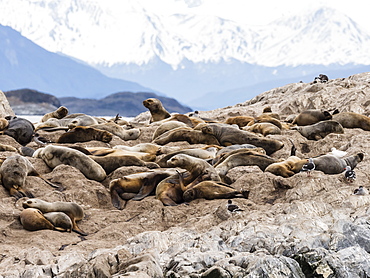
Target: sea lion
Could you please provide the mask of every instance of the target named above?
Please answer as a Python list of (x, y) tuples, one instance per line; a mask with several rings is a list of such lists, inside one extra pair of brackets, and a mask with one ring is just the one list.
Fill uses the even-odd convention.
[(51, 118), (54, 118), (59, 119), (63, 118), (68, 115), (68, 111), (69, 112), (67, 108), (63, 106), (60, 106), (58, 109), (52, 112), (46, 114), (41, 118), (41, 122), (44, 122)]
[(172, 130), (179, 127), (186, 127), (188, 126), (184, 123), (179, 121), (167, 121), (169, 122), (164, 122), (159, 126), (157, 128), (154, 132), (152, 137), (152, 141), (159, 137), (161, 135), (168, 131)]
[(73, 227), (73, 224), (71, 219), (66, 213), (62, 212), (47, 212), (49, 213), (44, 213), (44, 217), (51, 223), (53, 224), (55, 230), (61, 231), (64, 232), (71, 232)]
[(354, 155), (344, 158), (339, 158), (336, 156), (328, 154), (313, 158), (313, 161), (315, 165), (315, 170), (318, 170), (323, 172), (326, 174), (338, 174), (343, 172), (347, 165), (351, 167), (351, 169), (354, 169), (357, 165), (358, 163), (362, 161), (364, 157), (364, 153), (356, 153), (358, 154)]
[(220, 176), (225, 176), (229, 170), (235, 167), (240, 166), (258, 166), (263, 172), (267, 166), (271, 164), (276, 162), (276, 160), (267, 155), (247, 149), (242, 149), (243, 152), (239, 152), (233, 153), (228, 154), (224, 160), (221, 160), (213, 166)]
[(0, 143), (0, 151), (4, 151), (17, 152), (17, 149), (14, 147), (13, 146)]
[(191, 174), (191, 178), (188, 179), (188, 184), (192, 182), (196, 179), (201, 180), (208, 180), (221, 181), (221, 179), (216, 171), (214, 167), (204, 160), (199, 158), (193, 157), (189, 155), (185, 154), (176, 154), (167, 161), (167, 165), (171, 167), (177, 167), (185, 169)]
[(74, 113), (76, 114), (72, 114), (65, 116), (66, 117), (60, 119), (54, 118), (50, 118), (44, 122), (37, 124), (35, 129), (36, 131), (41, 129), (47, 131), (67, 130), (77, 126), (89, 126), (99, 124), (99, 123), (98, 119), (92, 116), (87, 115), (80, 113)]
[(169, 159), (175, 155), (180, 154), (185, 154), (198, 158), (203, 159), (205, 160), (214, 158), (218, 150), (216, 147), (208, 147), (210, 148), (202, 149), (184, 149), (172, 152), (164, 156), (160, 159), (157, 162), (159, 166), (164, 168), (168, 167), (167, 162)]
[(14, 116), (8, 116), (4, 118), (9, 122), (8, 126), (5, 130), (0, 133), (6, 135), (13, 137), (19, 144), (20, 144), (24, 146), (31, 142), (33, 138), (35, 129), (34, 125), (28, 120), (23, 118), (21, 118)]
[(186, 125), (192, 128), (196, 127), (199, 124), (204, 123), (206, 122), (198, 117), (193, 117), (183, 114), (174, 114), (169, 118), (168, 118), (163, 121), (176, 121), (185, 123)]
[(131, 151), (122, 149), (116, 149), (101, 147), (96, 147), (92, 148), (86, 148), (86, 149), (91, 155), (96, 156), (102, 157), (111, 156), (117, 157), (128, 156), (135, 156), (140, 159), (146, 162), (152, 162), (156, 160), (156, 156), (157, 155), (144, 152)]
[(219, 142), (223, 146), (227, 146), (237, 144), (251, 144), (258, 147), (265, 149), (267, 156), (282, 148), (284, 145), (283, 143), (277, 140), (269, 138), (260, 137), (251, 132), (240, 130), (231, 126), (228, 126), (216, 124), (209, 124), (201, 129), (203, 133), (213, 135)]
[(150, 123), (163, 120), (167, 118), (171, 117), (170, 113), (164, 108), (160, 100), (155, 98), (150, 98), (143, 101), (143, 103), (144, 107), (148, 108), (151, 114), (151, 116)]
[(168, 177), (163, 180), (157, 185), (155, 195), (156, 193), (156, 198), (161, 201), (164, 205), (169, 206), (176, 206), (179, 204), (183, 202), (183, 192), (180, 185), (179, 178), (178, 174), (175, 174)]
[(34, 208), (39, 209), (42, 213), (55, 212), (62, 212), (66, 214), (71, 219), (72, 223), (72, 230), (82, 235), (88, 235), (84, 232), (77, 226), (76, 221), (82, 220), (84, 216), (84, 212), (81, 206), (74, 202), (49, 202), (39, 199), (33, 198), (25, 201), (22, 205), (24, 209), (30, 208)]
[(322, 121), (311, 125), (299, 126), (295, 126), (290, 129), (296, 130), (303, 136), (307, 138), (309, 140), (319, 140), (325, 138), (328, 134), (333, 133), (343, 134), (344, 130), (341, 124), (338, 122), (334, 120), (325, 120), (327, 121)]
[(293, 176), (298, 171), (303, 168), (301, 167), (308, 161), (295, 156), (290, 156), (285, 160), (280, 162), (276, 162), (271, 164), (266, 167), (264, 171), (267, 172), (273, 173), (275, 175), (281, 176), (285, 178), (287, 178)]
[(151, 142), (160, 145), (164, 145), (171, 142), (186, 141), (190, 144), (197, 144), (216, 145), (220, 145), (219, 141), (216, 138), (216, 137), (211, 134), (207, 134), (201, 131), (197, 130), (193, 130), (192, 128), (187, 127), (177, 128), (176, 128), (167, 132), (166, 132)]
[(124, 208), (124, 207), (120, 201), (120, 199), (127, 200), (141, 200), (151, 194), (154, 190), (160, 181), (176, 173), (171, 168), (171, 171), (165, 170), (152, 171), (137, 173), (125, 176), (124, 177), (112, 180), (109, 185), (109, 189), (113, 206), (120, 210)]
[(45, 217), (42, 212), (38, 209), (34, 208), (27, 208), (23, 210), (22, 210), (20, 214), (20, 221), (24, 229), (31, 231), (46, 229), (54, 230), (54, 225), (47, 219)]
[(280, 129), (284, 128), (283, 127), (282, 123), (277, 119), (267, 114), (262, 114), (252, 119), (254, 120), (250, 122), (246, 125), (249, 126), (250, 126), (257, 123), (269, 123), (273, 124), (279, 128)]
[(112, 140), (113, 136), (110, 132), (90, 127), (82, 126), (76, 126), (67, 132), (63, 134), (58, 138), (57, 143), (68, 143), (85, 142), (94, 140), (103, 142), (108, 143)]
[(242, 129), (247, 131), (256, 133), (261, 134), (264, 136), (266, 136), (270, 134), (281, 134), (281, 129), (275, 125), (271, 123), (267, 122), (263, 122), (259, 123), (256, 123), (250, 126), (243, 127)]
[(94, 128), (101, 130), (104, 130), (113, 134), (117, 136), (121, 139), (125, 141), (132, 140), (136, 140), (140, 135), (140, 129), (135, 128), (129, 129), (125, 129), (121, 126), (113, 122), (106, 122), (108, 123), (103, 123), (94, 125), (90, 125), (89, 127)]
[(131, 151), (136, 152), (143, 152), (156, 155), (160, 153), (161, 151), (161, 146), (151, 143), (139, 143), (133, 146), (117, 145), (112, 148), (114, 149), (118, 149)]
[(333, 120), (337, 121), (338, 122), (345, 128), (360, 128), (366, 131), (370, 131), (370, 117), (368, 117), (364, 115), (352, 112), (342, 112), (337, 114), (333, 115)]
[(7, 128), (9, 124), (8, 120), (4, 118), (0, 118), (0, 131), (1, 131)]
[(79, 151), (68, 147), (48, 145), (47, 147), (37, 149), (32, 156), (35, 157), (42, 158), (49, 167), (54, 168), (60, 164), (64, 164), (72, 166), (79, 170), (89, 179), (100, 181), (104, 180), (106, 176), (106, 173), (102, 167), (96, 162), (91, 158)]
[(270, 106), (266, 107), (263, 110), (262, 114), (259, 116), (267, 115), (278, 120), (280, 120), (280, 115), (277, 113), (272, 112), (272, 110)]
[(160, 167), (154, 162), (146, 162), (135, 156), (131, 155), (124, 155), (122, 156), (92, 156), (88, 157), (90, 158), (101, 166), (104, 170), (106, 174), (109, 174), (115, 170), (121, 167), (126, 166), (142, 166), (151, 169)]
[(17, 154), (7, 157), (0, 167), (0, 173), (2, 185), (9, 191), (10, 195), (18, 199), (22, 197), (34, 197), (32, 193), (27, 190), (23, 189), (27, 176), (31, 175), (39, 177), (49, 185), (55, 188), (60, 188), (48, 181), (39, 174), (35, 169), (31, 163), (27, 158)]
[(230, 117), (226, 119), (225, 123), (231, 125), (235, 124), (239, 126), (239, 128), (241, 128), (245, 126), (250, 122), (254, 121), (254, 117), (248, 116), (233, 116), (235, 117)]
[(332, 119), (332, 115), (328, 111), (324, 110), (325, 111), (320, 110), (310, 109), (311, 110), (306, 110), (298, 114), (294, 119), (292, 123), (293, 124), (295, 124), (299, 126), (311, 125), (321, 121), (330, 120)]

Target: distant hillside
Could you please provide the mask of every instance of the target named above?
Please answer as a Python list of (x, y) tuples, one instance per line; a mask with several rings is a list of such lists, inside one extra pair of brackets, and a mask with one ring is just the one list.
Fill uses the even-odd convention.
[(150, 98), (156, 98), (160, 100), (165, 108), (170, 112), (185, 113), (191, 111), (191, 108), (181, 105), (176, 99), (155, 95), (157, 94), (152, 93), (138, 92), (140, 93), (124, 92), (119, 92), (98, 100), (94, 99), (80, 99), (72, 97), (66, 97), (60, 98), (61, 104), (67, 107), (71, 113), (82, 113), (99, 116), (115, 115), (118, 113), (122, 116), (135, 116), (143, 112), (148, 111), (142, 104), (143, 100)]
[(159, 96), (153, 93), (149, 93), (139, 92), (141, 93), (123, 92), (115, 93), (101, 99), (82, 99), (74, 97), (68, 97), (58, 98), (50, 94), (40, 92), (36, 90), (28, 89), (19, 89), (21, 90), (16, 90), (4, 92), (4, 93), (8, 100), (11, 107), (16, 115), (42, 115), (51, 111), (62, 105), (66, 106), (69, 110), (69, 113), (83, 113), (98, 116), (113, 116), (118, 113), (122, 116), (135, 116), (148, 110), (142, 105), (142, 101), (148, 98), (156, 98), (160, 100), (168, 111), (171, 112), (185, 113), (191, 111), (191, 108), (181, 105), (176, 99)]

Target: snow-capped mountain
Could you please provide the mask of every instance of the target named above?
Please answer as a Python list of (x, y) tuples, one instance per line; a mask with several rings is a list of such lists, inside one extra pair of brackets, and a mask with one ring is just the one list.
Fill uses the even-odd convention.
[[(208, 92), (234, 89), (272, 80), (303, 79), (305, 76), (311, 80), (319, 71), (349, 69), (357, 65), (370, 65), (370, 36), (347, 16), (331, 8), (322, 7), (290, 17), (285, 17), (262, 26), (252, 26), (214, 16), (183, 13), (164, 15), (147, 10), (140, 1), (130, 0), (109, 0), (105, 1), (89, 0), (1, 0), (0, 5), (1, 14), (0, 24), (8, 25), (47, 50), (70, 56), (90, 64), (109, 76), (134, 81), (184, 101), (190, 101)], [(200, 0), (196, 5), (202, 5)]]

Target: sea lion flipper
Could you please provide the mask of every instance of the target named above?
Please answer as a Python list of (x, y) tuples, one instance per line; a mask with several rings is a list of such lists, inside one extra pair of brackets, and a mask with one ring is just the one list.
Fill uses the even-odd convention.
[(73, 220), (71, 219), (73, 224), (72, 231), (73, 231), (83, 236), (87, 236), (88, 234), (81, 230), (77, 225), (74, 219)]
[(156, 183), (152, 182), (147, 178), (144, 178), (144, 180), (143, 184), (140, 189), (139, 193), (132, 198), (132, 200), (138, 201), (141, 200), (149, 195), (154, 189), (157, 185)]
[(113, 189), (112, 188), (110, 193), (111, 197), (111, 200), (114, 207), (120, 210), (124, 209), (123, 208), (121, 201), (121, 200), (117, 191)]

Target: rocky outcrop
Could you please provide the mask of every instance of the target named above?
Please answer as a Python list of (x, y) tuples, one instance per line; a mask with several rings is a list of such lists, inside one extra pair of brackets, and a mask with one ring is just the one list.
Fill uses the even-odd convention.
[[(89, 180), (75, 168), (63, 164), (51, 170), (37, 158), (30, 159), (35, 168), (54, 183), (63, 185), (64, 191), (55, 191), (36, 177), (28, 177), (26, 187), (49, 201), (76, 201), (84, 208), (86, 216), (78, 225), (89, 235), (81, 238), (76, 234), (47, 230), (30, 232), (23, 229), (18, 219), (23, 199), (15, 202), (4, 189), (0, 190), (2, 201), (0, 215), (0, 240), (1, 246), (0, 277), (180, 277), (223, 277), (328, 277), (370, 277), (370, 195), (353, 195), (354, 190), (360, 186), (367, 188), (370, 177), (370, 132), (357, 128), (353, 129), (345, 128), (343, 134), (330, 134), (318, 141), (309, 140), (295, 130), (284, 130), (282, 135), (268, 135), (284, 143), (284, 148), (270, 155), (276, 159), (284, 159), (290, 155), (291, 139), (297, 147), (297, 156), (304, 158), (317, 156), (329, 152), (332, 147), (348, 152), (348, 156), (362, 152), (366, 156), (355, 168), (357, 179), (352, 183), (345, 180), (343, 173), (330, 175), (315, 170), (309, 175), (304, 172), (285, 178), (264, 172), (256, 166), (242, 166), (231, 169), (227, 175), (235, 188), (250, 191), (249, 199), (239, 198), (233, 200), (243, 211), (233, 214), (226, 209), (227, 200), (211, 200), (199, 199), (173, 207), (166, 207), (152, 195), (140, 201), (129, 200), (123, 210), (117, 210), (112, 206), (108, 189), (109, 181), (127, 174), (145, 171), (144, 167), (121, 167), (112, 173), (101, 183)], [(290, 84), (264, 93), (250, 101), (227, 108), (201, 112), (201, 116), (223, 120), (232, 115), (259, 115), (265, 106), (271, 106), (273, 111), (285, 118), (309, 108), (320, 109), (337, 108), (341, 110), (368, 113), (370, 94), (370, 73), (364, 73), (343, 79), (331, 80), (325, 84)], [(116, 137), (110, 143), (111, 147), (119, 144), (134, 145), (141, 142), (149, 142), (156, 126), (142, 126), (139, 139), (132, 141), (123, 141)], [(0, 143), (19, 146), (12, 138), (0, 135)], [(169, 143), (182, 148), (195, 147), (185, 142)], [(89, 146), (106, 146), (101, 141), (83, 143)], [(357, 98), (351, 96), (357, 92)], [(142, 113), (138, 118), (145, 118)], [(35, 148), (35, 143), (29, 143)]]
[(4, 93), (0, 90), (0, 104), (1, 102), (0, 109), (0, 117), (4, 117), (8, 115), (14, 116), (15, 115), (11, 107), (10, 106), (8, 101)]

